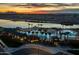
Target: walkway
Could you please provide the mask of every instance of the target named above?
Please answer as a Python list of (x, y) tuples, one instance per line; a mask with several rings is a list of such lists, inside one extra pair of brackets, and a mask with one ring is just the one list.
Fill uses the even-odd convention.
[[(26, 44), (18, 48), (16, 48), (14, 49), (13, 47), (12, 50), (9, 51), (12, 53), (22, 49), (29, 48), (34, 48), (42, 50), (52, 54), (57, 54), (55, 53), (61, 52), (68, 55), (72, 55), (73, 54), (69, 53), (65, 50), (63, 50), (67, 48), (55, 47), (51, 47), (39, 45), (37, 44), (38, 45), (34, 44)], [(11, 49), (11, 48), (10, 48), (10, 49)]]

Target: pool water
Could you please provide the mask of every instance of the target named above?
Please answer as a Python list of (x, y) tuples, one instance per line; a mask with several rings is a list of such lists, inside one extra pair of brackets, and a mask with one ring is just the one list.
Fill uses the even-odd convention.
[[(34, 35), (39, 37), (40, 38), (45, 39), (49, 39), (53, 36), (56, 36), (56, 33), (51, 33), (49, 36), (49, 33), (41, 33), (40, 31), (36, 31), (24, 32), (20, 31), (22, 32), (18, 32), (20, 33), (28, 35)], [(63, 30), (62, 32), (64, 33), (69, 32), (68, 36), (70, 40), (71, 39), (75, 39), (76, 37), (77, 32), (76, 32), (69, 30)], [(60, 35), (58, 31), (57, 37), (61, 38), (60, 37)], [(66, 36), (68, 35), (62, 35), (62, 39), (64, 39), (64, 36), (68, 37)]]

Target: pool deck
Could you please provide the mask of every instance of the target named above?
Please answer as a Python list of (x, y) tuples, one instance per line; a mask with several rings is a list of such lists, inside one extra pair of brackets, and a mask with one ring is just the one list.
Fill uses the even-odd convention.
[(34, 48), (42, 50), (52, 54), (53, 55), (59, 52), (61, 52), (67, 55), (73, 55), (70, 53), (66, 51), (71, 48), (67, 47), (60, 47), (62, 46), (52, 47), (47, 46), (36, 44), (26, 44), (24, 45), (23, 45), (17, 48), (10, 48), (7, 50), (11, 53), (13, 53), (19, 50), (23, 49), (27, 48), (25, 49), (30, 48)]

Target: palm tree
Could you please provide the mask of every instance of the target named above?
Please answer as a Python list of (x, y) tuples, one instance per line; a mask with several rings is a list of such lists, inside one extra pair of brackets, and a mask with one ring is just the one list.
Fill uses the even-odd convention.
[(42, 24), (38, 24), (38, 27), (42, 27), (44, 25)]
[(34, 32), (34, 30), (32, 33), (33, 36)]
[(33, 24), (28, 23), (28, 29), (30, 27), (31, 28)]
[[(45, 34), (43, 33), (45, 32), (41, 32), (41, 35)], [(43, 40), (44, 42), (44, 39)]]
[(50, 31), (48, 34), (51, 35)]
[(66, 32), (63, 34), (67, 36), (65, 40), (66, 41), (68, 41), (68, 36), (70, 32)]
[(34, 24), (30, 24), (30, 27), (34, 26), (32, 25)]
[(44, 34), (44, 32), (41, 32), (41, 34)]
[(54, 43), (55, 39), (54, 36), (52, 37), (51, 38), (51, 43), (50, 41), (51, 45), (55, 46), (54, 45)]
[(68, 36), (70, 32), (64, 32), (66, 33), (61, 33), (61, 37), (62, 35), (66, 35), (64, 37), (64, 43), (67, 44), (68, 42)]
[(27, 32), (30, 33), (30, 31)]
[(60, 39), (62, 39), (62, 36), (63, 34), (60, 29), (59, 33), (60, 35)]
[(38, 35), (38, 32), (35, 33)]
[[(46, 39), (45, 37), (44, 42), (46, 42), (47, 37)], [(47, 35), (47, 33), (44, 34)]]
[(30, 31), (26, 32), (29, 33), (27, 35), (31, 34), (30, 33)]
[(30, 27), (30, 23), (28, 23), (28, 29)]

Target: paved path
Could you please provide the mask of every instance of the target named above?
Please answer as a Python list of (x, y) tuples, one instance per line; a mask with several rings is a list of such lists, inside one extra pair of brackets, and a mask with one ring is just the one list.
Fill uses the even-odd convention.
[(0, 39), (1, 44), (5, 47), (4, 48), (3, 47), (4, 51), (9, 53), (10, 54), (16, 51), (27, 48), (32, 48), (39, 49), (43, 51), (45, 51), (52, 54), (57, 54), (55, 53), (61, 52), (65, 54), (69, 54), (70, 55), (72, 53), (69, 53), (65, 50), (69, 50), (71, 48), (58, 46), (56, 47), (51, 47), (38, 44), (27, 44), (20, 46), (22, 47), (16, 48), (8, 48)]
[(34, 44), (26, 44), (24, 45), (20, 46), (22, 47), (16, 48), (10, 48), (10, 50), (8, 50), (12, 53), (19, 50), (27, 48), (34, 48), (42, 50), (52, 54), (57, 54), (55, 53), (61, 52), (65, 54), (71, 55), (73, 54), (66, 52), (68, 51), (63, 50), (66, 48), (56, 47), (51, 47), (40, 45), (36, 44), (38, 45)]

